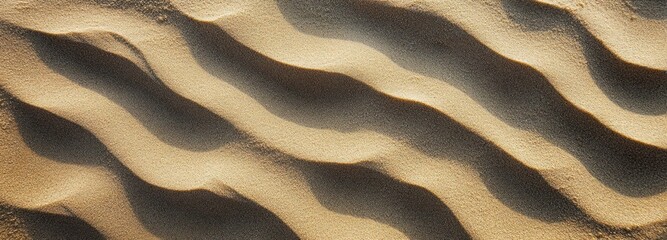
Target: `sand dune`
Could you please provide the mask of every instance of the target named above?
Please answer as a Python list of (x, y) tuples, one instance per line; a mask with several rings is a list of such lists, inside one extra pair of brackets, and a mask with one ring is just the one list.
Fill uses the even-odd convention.
[(422, 1), (214, 0), (200, 1), (164, 0), (26, 1), (0, 1), (0, 190), (0, 238), (75, 239), (558, 239), (568, 238), (667, 239), (667, 6), (662, 1), (574, 1), (562, 0)]

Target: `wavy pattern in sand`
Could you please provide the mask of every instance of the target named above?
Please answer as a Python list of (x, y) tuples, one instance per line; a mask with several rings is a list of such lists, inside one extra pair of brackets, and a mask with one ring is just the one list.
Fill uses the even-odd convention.
[(450, 239), (667, 238), (667, 22), (664, 4), (637, 0), (608, 3), (568, 1), (333, 1), (301, 0), (252, 1), (74, 0), (70, 1), (5, 1), (0, 4), (0, 189), (0, 236), (45, 238), (66, 236), (80, 238), (149, 239)]

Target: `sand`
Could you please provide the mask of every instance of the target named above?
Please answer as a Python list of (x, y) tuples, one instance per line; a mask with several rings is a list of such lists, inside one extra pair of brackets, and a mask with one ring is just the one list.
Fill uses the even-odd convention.
[(667, 2), (643, 0), (595, 1), (563, 0), (368, 1), (266, 0), (67, 0), (63, 1), (0, 0), (0, 238), (17, 239), (590, 239), (667, 239)]

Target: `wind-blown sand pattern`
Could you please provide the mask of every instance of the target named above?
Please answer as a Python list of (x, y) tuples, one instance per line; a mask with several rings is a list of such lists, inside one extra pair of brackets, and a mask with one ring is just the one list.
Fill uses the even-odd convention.
[(667, 238), (667, 2), (643, 0), (603, 1), (553, 0), (428, 1), (202, 0), (96, 0), (36, 1), (7, 0), (0, 3), (0, 238), (147, 239), (495, 239)]

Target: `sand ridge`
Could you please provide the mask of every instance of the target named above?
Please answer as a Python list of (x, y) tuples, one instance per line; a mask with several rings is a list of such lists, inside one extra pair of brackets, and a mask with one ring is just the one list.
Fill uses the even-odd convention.
[[(295, 1), (84, 1), (42, 1), (9, 1), (0, 3), (0, 87), (3, 93), (0, 172), (1, 202), (8, 205), (29, 223), (45, 218), (79, 234), (117, 239), (138, 238), (326, 239), (483, 239), (636, 238), (659, 239), (667, 233), (667, 68), (665, 64), (665, 6), (629, 0), (622, 4), (593, 1), (583, 4), (576, 1)], [(35, 236), (49, 232), (38, 226), (15, 224), (14, 228)]]

